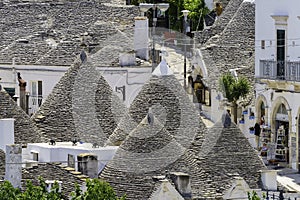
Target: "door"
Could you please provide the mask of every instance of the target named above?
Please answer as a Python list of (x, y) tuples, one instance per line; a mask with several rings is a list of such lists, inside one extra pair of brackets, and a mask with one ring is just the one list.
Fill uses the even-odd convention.
[(277, 78), (281, 79), (285, 79), (285, 30), (277, 30)]

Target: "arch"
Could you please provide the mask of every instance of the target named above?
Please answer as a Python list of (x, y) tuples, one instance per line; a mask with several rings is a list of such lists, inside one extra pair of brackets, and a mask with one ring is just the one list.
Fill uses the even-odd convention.
[(206, 66), (204, 60), (203, 62), (203, 57), (200, 49), (196, 49), (198, 50), (195, 50), (195, 56), (192, 62), (192, 64), (198, 68), (198, 71), (199, 69), (203, 78), (207, 78), (208, 74)]
[[(271, 129), (272, 133), (277, 133), (276, 132), (276, 115), (279, 108), (282, 104), (285, 106), (286, 110), (288, 110), (288, 115), (289, 129), (289, 133), (292, 129), (292, 121), (291, 108), (287, 101), (284, 97), (280, 96), (276, 98), (275, 101), (273, 101), (271, 113), (270, 118)], [(275, 138), (273, 138), (273, 141), (275, 141)], [(274, 134), (275, 137), (276, 134)]]
[[(299, 163), (300, 159), (300, 154), (299, 150), (300, 146), (300, 108), (299, 106), (298, 111), (296, 117), (296, 134), (297, 142), (296, 146), (297, 152), (296, 159), (297, 159), (296, 163)], [(300, 166), (298, 165), (296, 166), (299, 171)]]
[(263, 102), (265, 109), (264, 117), (266, 119), (264, 119), (266, 124), (269, 124), (268, 120), (268, 116), (269, 106), (268, 106), (266, 97), (262, 94), (258, 95), (258, 96), (256, 100), (256, 106), (255, 104), (256, 111), (257, 121), (259, 121), (263, 113), (262, 114), (261, 106)]

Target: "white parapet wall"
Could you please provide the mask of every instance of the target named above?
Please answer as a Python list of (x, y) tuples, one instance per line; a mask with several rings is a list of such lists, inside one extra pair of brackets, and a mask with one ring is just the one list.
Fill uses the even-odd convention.
[(148, 27), (148, 18), (143, 16), (138, 16), (140, 17), (135, 17), (135, 23), (134, 42), (134, 49), (136, 52), (136, 56), (142, 59), (148, 60), (149, 59), (148, 46), (149, 46), (148, 42), (149, 38), (148, 33), (149, 28)]
[(104, 167), (108, 161), (112, 159), (115, 153), (118, 148), (117, 146), (110, 146), (93, 148), (91, 143), (79, 143), (75, 146), (72, 145), (72, 142), (56, 142), (55, 146), (47, 143), (30, 143), (27, 145), (27, 149), (23, 149), (23, 153), (27, 160), (32, 160), (40, 162), (61, 162), (67, 164), (70, 156), (74, 158), (74, 166), (76, 171), (78, 171), (77, 161), (77, 156), (84, 153), (91, 153), (97, 156), (98, 160), (98, 172), (101, 172)]
[(6, 145), (13, 144), (14, 144), (14, 120), (16, 120), (12, 118), (9, 118), (5, 119), (0, 119), (0, 149), (2, 149), (5, 153), (6, 151)]

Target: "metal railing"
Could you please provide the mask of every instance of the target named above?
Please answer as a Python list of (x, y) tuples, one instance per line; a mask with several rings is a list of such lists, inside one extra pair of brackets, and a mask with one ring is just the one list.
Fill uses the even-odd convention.
[(280, 80), (296, 81), (300, 81), (300, 61), (284, 61), (264, 60), (260, 60), (259, 71), (259, 78), (267, 79)]

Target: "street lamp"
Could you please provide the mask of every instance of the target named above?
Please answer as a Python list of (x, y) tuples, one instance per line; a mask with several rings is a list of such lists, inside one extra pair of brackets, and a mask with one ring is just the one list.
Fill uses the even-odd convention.
[[(184, 18), (184, 22), (183, 29), (184, 37), (186, 36), (187, 30), (187, 19), (188, 13), (191, 11), (185, 10), (180, 11), (183, 13)], [(184, 90), (186, 90), (186, 42), (184, 39)]]
[(154, 38), (156, 22), (157, 22), (156, 13), (156, 8), (164, 12), (169, 9), (169, 4), (167, 3), (149, 4), (147, 3), (140, 3), (139, 6), (141, 13), (142, 16), (144, 16), (144, 13), (148, 11), (151, 7), (153, 10), (153, 14), (152, 31), (152, 71), (154, 71), (155, 67), (155, 48), (155, 42)]

